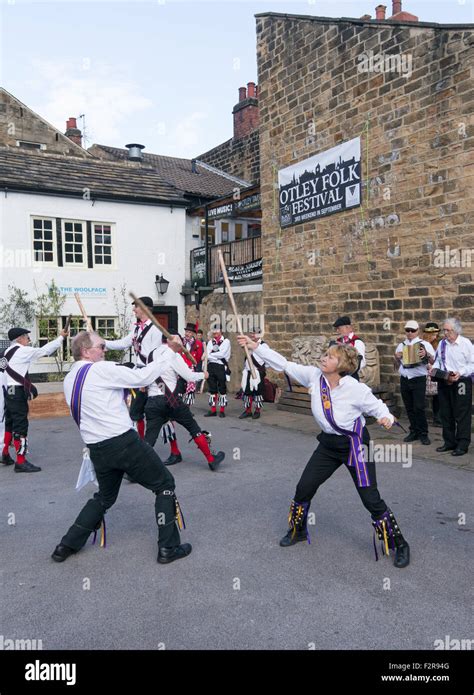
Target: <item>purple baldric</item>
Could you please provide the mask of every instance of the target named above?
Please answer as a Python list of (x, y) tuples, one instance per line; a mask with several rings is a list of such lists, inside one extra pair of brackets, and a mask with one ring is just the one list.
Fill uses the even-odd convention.
[(354, 423), (354, 431), (344, 429), (338, 426), (335, 420), (333, 412), (329, 386), (322, 374), (320, 380), (320, 392), (324, 415), (331, 426), (338, 433), (349, 437), (351, 446), (347, 465), (350, 467), (355, 466), (357, 474), (358, 487), (369, 487), (370, 483), (364, 453), (362, 439), (363, 426), (361, 417), (357, 418)]
[(92, 363), (88, 363), (79, 369), (76, 375), (72, 391), (71, 402), (70, 408), (72, 416), (78, 427), (80, 427), (81, 411), (81, 406), (82, 392), (86, 376), (92, 366)]
[(440, 344), (440, 351), (442, 368), (445, 372), (447, 370), (446, 365), (446, 341), (447, 340), (443, 339)]

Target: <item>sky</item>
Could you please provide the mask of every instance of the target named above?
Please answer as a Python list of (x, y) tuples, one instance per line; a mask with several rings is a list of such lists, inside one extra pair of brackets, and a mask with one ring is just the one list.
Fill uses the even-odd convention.
[[(180, 157), (194, 157), (231, 138), (233, 129), (232, 109), (238, 100), (238, 88), (252, 81), (257, 83), (255, 13), (270, 12), (338, 17), (359, 17), (367, 13), (374, 17), (378, 0), (334, 0), (330, 3), (317, 0), (240, 0), (193, 0), (97, 1), (93, 0), (44, 2), (33, 0), (0, 0), (0, 84), (15, 96), (64, 133), (67, 118), (84, 114), (86, 119), (78, 121), (78, 128), (85, 122), (86, 144), (99, 143), (119, 147), (132, 142), (142, 143), (148, 152)], [(403, 0), (403, 8), (425, 21), (444, 23), (474, 23), (474, 0)], [(387, 0), (387, 15), (391, 14), (391, 0)]]

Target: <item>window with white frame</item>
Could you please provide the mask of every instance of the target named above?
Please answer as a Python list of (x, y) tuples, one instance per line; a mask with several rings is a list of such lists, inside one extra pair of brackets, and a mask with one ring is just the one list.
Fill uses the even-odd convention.
[(86, 261), (85, 227), (85, 223), (80, 221), (63, 221), (63, 245), (64, 265), (71, 265), (84, 266)]
[[(72, 316), (69, 327), (69, 334), (63, 344), (63, 352), (65, 360), (71, 359), (72, 355), (71, 348), (71, 343), (73, 338), (81, 331), (86, 331), (87, 329), (86, 321), (82, 317), (76, 316)], [(62, 319), (62, 328), (65, 328), (66, 322), (68, 317), (64, 316)]]
[(111, 266), (113, 261), (112, 246), (112, 229), (110, 224), (94, 223), (92, 224), (93, 246), (93, 253), (94, 265)]
[(117, 327), (116, 321), (117, 321), (115, 317), (96, 317), (96, 331), (102, 338), (111, 340), (116, 339), (117, 335), (116, 329)]
[(60, 331), (58, 318), (45, 317), (41, 318), (38, 317), (37, 321), (37, 325), (38, 345), (41, 347), (54, 340), (59, 336)]
[(33, 233), (33, 254), (35, 263), (41, 263), (54, 264), (56, 260), (56, 249), (53, 223), (53, 219), (48, 218), (32, 217)]

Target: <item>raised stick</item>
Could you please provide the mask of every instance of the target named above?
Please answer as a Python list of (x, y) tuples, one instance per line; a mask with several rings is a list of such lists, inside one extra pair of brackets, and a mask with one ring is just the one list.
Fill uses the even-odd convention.
[[(237, 312), (232, 290), (229, 280), (221, 249), (219, 247), (218, 252), (218, 257), (222, 272), (224, 281), (228, 292), (229, 300), (231, 304), (237, 324), (240, 335), (244, 335), (242, 329), (240, 317)], [(245, 345), (244, 349), (253, 379), (257, 379), (257, 376), (253, 361), (251, 358), (247, 345)]]
[[(206, 372), (207, 370), (207, 363), (208, 359), (207, 350), (207, 341), (205, 344), (204, 360), (203, 367), (203, 371)], [(201, 395), (202, 394), (204, 390), (205, 381), (206, 381), (204, 378), (201, 384), (200, 391)]]
[[(159, 330), (169, 339), (173, 337), (164, 326), (162, 326), (147, 306), (133, 293), (129, 291), (129, 294), (136, 306), (138, 306)], [(196, 365), (196, 361), (192, 354), (183, 346), (183, 353), (186, 354), (193, 364)]]
[(68, 331), (69, 329), (72, 317), (72, 314), (69, 314), (66, 321), (64, 328), (65, 331)]
[(80, 294), (76, 293), (74, 295), (77, 303), (81, 312), (83, 318), (86, 322), (87, 331), (89, 332), (93, 332), (93, 329), (92, 324), (86, 312), (79, 295)]

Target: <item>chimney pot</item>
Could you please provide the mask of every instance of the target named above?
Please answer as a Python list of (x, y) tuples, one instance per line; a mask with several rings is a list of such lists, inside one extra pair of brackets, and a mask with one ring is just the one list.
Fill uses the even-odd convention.
[(385, 20), (386, 16), (386, 6), (382, 5), (378, 5), (375, 9), (376, 15), (376, 20)]
[(125, 146), (129, 151), (128, 156), (129, 161), (143, 161), (143, 155), (142, 150), (146, 147), (140, 144), (132, 143)]
[(243, 87), (239, 88), (239, 102), (240, 102), (246, 99), (247, 95), (247, 91), (246, 87)]
[(77, 127), (77, 119), (74, 117), (70, 117), (66, 123), (66, 130), (65, 135), (72, 141), (76, 144), (82, 147), (82, 132)]
[(247, 84), (247, 88), (248, 98), (256, 98), (256, 86), (254, 82), (250, 82)]
[(401, 0), (392, 0), (392, 16), (396, 15), (402, 11), (402, 4)]

